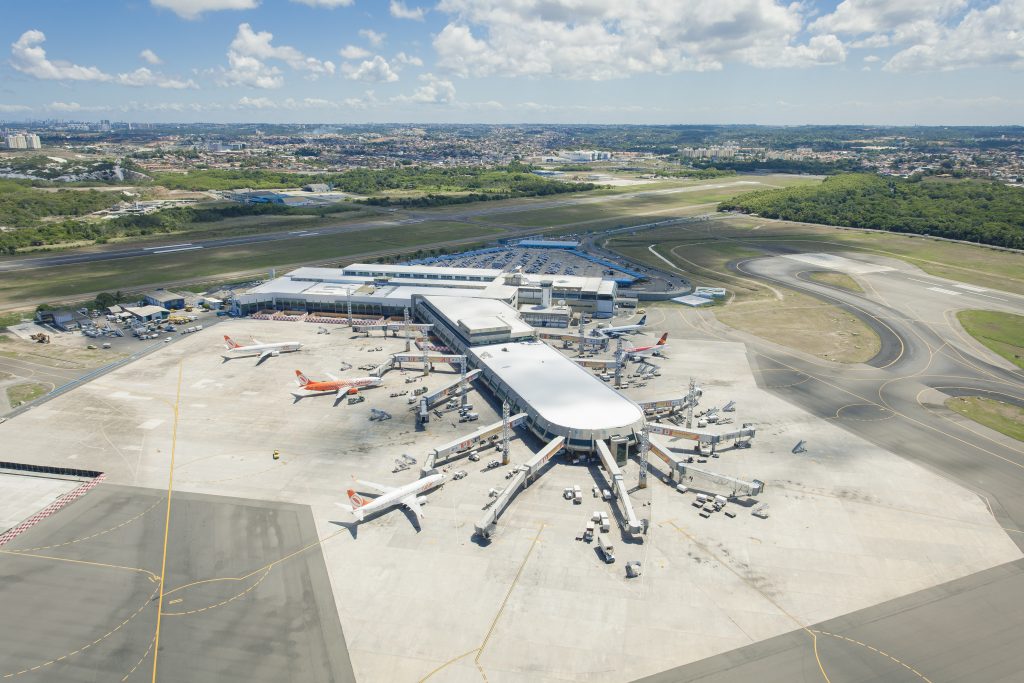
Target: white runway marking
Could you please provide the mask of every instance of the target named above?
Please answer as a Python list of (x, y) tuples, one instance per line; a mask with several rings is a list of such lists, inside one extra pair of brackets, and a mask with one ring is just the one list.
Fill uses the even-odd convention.
[(948, 295), (956, 296), (962, 293), (951, 290), (938, 287), (928, 287), (929, 290), (941, 293)]
[(151, 430), (163, 424), (164, 420), (155, 418), (146, 421), (140, 424), (138, 428), (145, 430)]
[(855, 260), (826, 253), (805, 253), (784, 256), (787, 258), (823, 268), (853, 274), (863, 274), (893, 271), (895, 268)]
[(956, 284), (955, 287), (957, 288), (976, 293), (983, 293), (988, 291), (987, 289), (970, 285), (964, 284)]

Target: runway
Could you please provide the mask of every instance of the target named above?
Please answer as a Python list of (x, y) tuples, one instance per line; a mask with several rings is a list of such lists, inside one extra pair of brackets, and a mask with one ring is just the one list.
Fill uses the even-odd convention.
[[(817, 296), (851, 311), (881, 333), (882, 349), (869, 365), (845, 366), (824, 362), (743, 336), (761, 384), (783, 398), (890, 451), (942, 474), (981, 496), (1017, 546), (1024, 549), (1024, 444), (954, 415), (942, 403), (949, 396), (980, 393), (1024, 406), (1024, 373), (981, 346), (960, 329), (953, 313), (962, 308), (979, 308), (1024, 314), (1024, 297), (972, 287), (926, 275), (903, 263), (856, 275), (867, 291), (863, 295), (804, 279), (804, 272), (819, 268), (786, 256), (750, 259), (734, 265), (739, 272)], [(649, 682), (696, 681), (722, 683), (756, 680), (769, 683), (968, 680), (979, 683), (1019, 680), (1024, 661), (1019, 642), (1024, 636), (1024, 615), (1015, 607), (1024, 596), (1024, 561), (1018, 561), (832, 620), (644, 679)], [(694, 334), (727, 339), (730, 332), (704, 311), (695, 311)], [(814, 450), (813, 435), (808, 436), (807, 449)]]

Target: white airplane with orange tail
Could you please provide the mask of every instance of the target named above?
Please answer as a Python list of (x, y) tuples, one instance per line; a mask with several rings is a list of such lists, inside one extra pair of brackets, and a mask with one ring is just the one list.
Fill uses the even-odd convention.
[(631, 358), (656, 355), (660, 355), (664, 350), (668, 348), (668, 338), (669, 334), (666, 331), (655, 344), (647, 346), (628, 348), (622, 350)]
[(335, 393), (339, 395), (346, 394), (356, 394), (360, 389), (379, 386), (384, 382), (381, 378), (372, 376), (343, 379), (339, 379), (329, 374), (330, 380), (318, 381), (311, 380), (300, 370), (295, 370), (296, 379), (299, 386), (306, 391), (317, 393)]
[(228, 335), (224, 335), (225, 348), (231, 353), (243, 355), (259, 355), (257, 365), (263, 362), (267, 357), (276, 356), (283, 352), (287, 352), (296, 351), (302, 348), (302, 343), (292, 341), (286, 342), (264, 343), (254, 340), (255, 344), (241, 345), (231, 339)]
[(381, 494), (374, 498), (365, 498), (353, 489), (348, 489), (347, 493), (350, 504), (337, 504), (354, 515), (357, 521), (363, 521), (364, 517), (378, 511), (399, 505), (404, 506), (414, 513), (418, 520), (422, 519), (423, 513), (421, 506), (427, 502), (426, 498), (420, 494), (443, 484), (445, 477), (444, 473), (433, 474), (397, 488), (360, 480), (356, 482), (363, 486), (377, 491)]

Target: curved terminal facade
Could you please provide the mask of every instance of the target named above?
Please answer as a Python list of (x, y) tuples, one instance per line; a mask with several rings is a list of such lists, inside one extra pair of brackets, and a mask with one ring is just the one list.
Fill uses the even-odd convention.
[(621, 437), (633, 440), (643, 427), (644, 415), (639, 406), (548, 345), (541, 342), (519, 342), (472, 347), (467, 350), (475, 366), (482, 370), (482, 379), (499, 400), (508, 401), (513, 412), (528, 413), (527, 425), (542, 439), (549, 440), (558, 436), (565, 437), (567, 450), (593, 451), (595, 441)]
[(468, 356), (470, 365), (480, 369), (483, 380), (498, 400), (508, 402), (513, 413), (525, 411), (529, 428), (542, 439), (548, 441), (558, 436), (565, 437), (567, 450), (590, 452), (595, 448), (595, 441), (621, 437), (632, 442), (643, 428), (644, 414), (640, 407), (579, 365), (546, 344), (535, 340), (535, 330), (523, 322), (514, 308), (500, 301), (453, 296), (417, 296), (415, 298), (417, 315), (434, 326), (431, 332), (451, 349)]

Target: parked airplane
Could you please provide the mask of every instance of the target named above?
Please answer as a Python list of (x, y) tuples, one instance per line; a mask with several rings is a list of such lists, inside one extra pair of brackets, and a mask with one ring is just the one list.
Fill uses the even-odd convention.
[(244, 355), (259, 355), (258, 364), (270, 356), (277, 356), (283, 352), (287, 352), (296, 351), (302, 348), (302, 343), (290, 341), (291, 342), (262, 343), (255, 340), (255, 344), (243, 345), (239, 344), (226, 335), (224, 335), (225, 346), (229, 352)]
[(647, 316), (645, 313), (637, 324), (629, 325), (600, 328), (595, 329), (594, 332), (597, 335), (613, 338), (626, 334), (633, 334), (642, 330), (646, 325)]
[[(380, 377), (362, 377), (341, 379), (328, 375), (331, 379), (324, 381), (312, 381), (299, 370), (295, 370), (298, 385), (306, 391), (317, 393), (336, 393), (339, 397), (343, 394), (356, 394), (361, 389), (379, 386), (384, 382)], [(302, 397), (297, 395), (297, 399)]]
[(438, 473), (417, 480), (408, 484), (396, 488), (361, 480), (356, 483), (377, 490), (382, 494), (375, 498), (365, 498), (352, 489), (348, 489), (347, 493), (350, 504), (337, 503), (339, 506), (351, 512), (358, 521), (362, 521), (366, 515), (394, 506), (403, 505), (415, 514), (418, 520), (423, 518), (423, 512), (421, 506), (427, 502), (426, 497), (419, 495), (444, 483), (445, 475)]
[(660, 338), (656, 344), (647, 346), (622, 349), (628, 356), (633, 357), (656, 356), (661, 354), (664, 350), (668, 348), (668, 334), (666, 331)]

